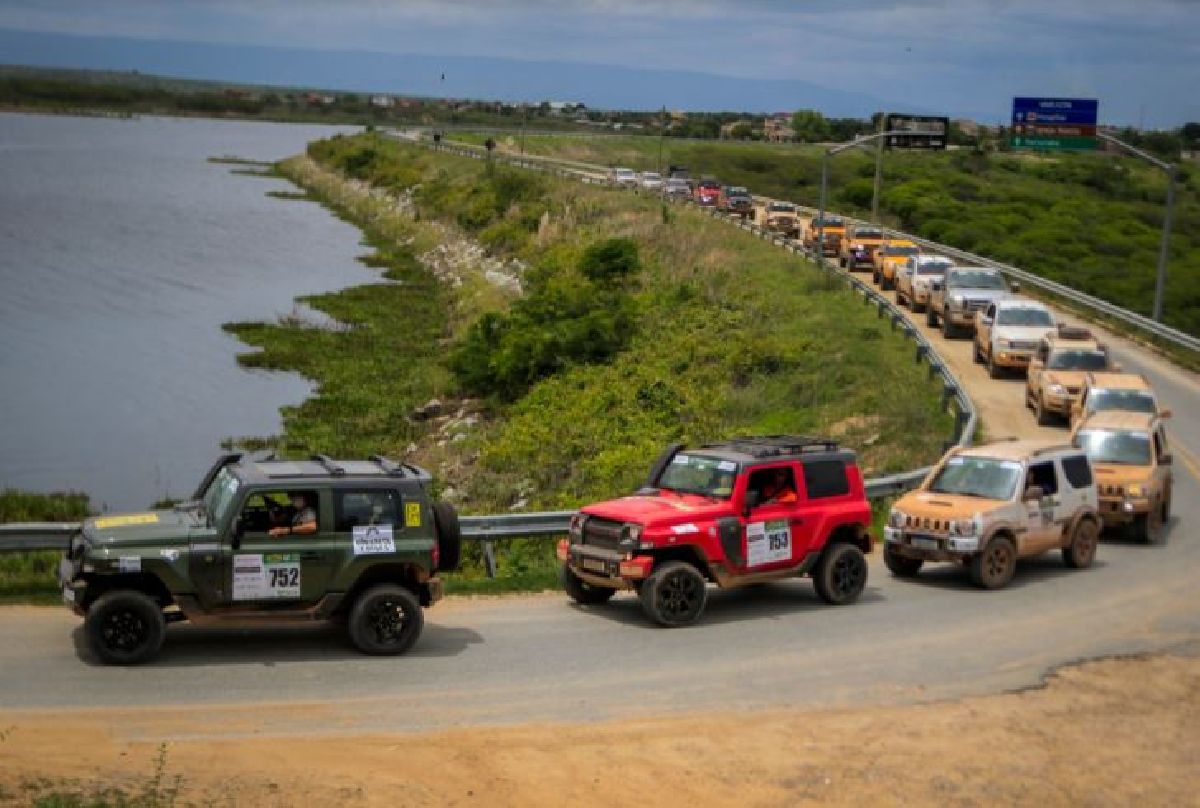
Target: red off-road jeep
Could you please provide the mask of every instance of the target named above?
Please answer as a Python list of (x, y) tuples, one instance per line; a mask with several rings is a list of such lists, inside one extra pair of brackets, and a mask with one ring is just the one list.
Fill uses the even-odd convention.
[(577, 604), (603, 604), (619, 590), (635, 589), (647, 616), (666, 627), (695, 623), (705, 608), (708, 581), (727, 588), (810, 574), (819, 597), (832, 605), (856, 601), (866, 585), (868, 570), (865, 554), (871, 552), (870, 511), (855, 454), (826, 439), (791, 436), (764, 436), (687, 449), (680, 445), (669, 446), (654, 464), (645, 486), (633, 495), (586, 506), (572, 518), (569, 535), (557, 547), (562, 585)]

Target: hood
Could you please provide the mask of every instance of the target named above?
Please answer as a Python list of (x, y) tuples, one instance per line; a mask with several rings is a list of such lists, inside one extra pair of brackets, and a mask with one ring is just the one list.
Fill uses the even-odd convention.
[[(937, 523), (947, 520), (972, 519), (976, 513), (984, 513), (1007, 504), (1007, 501), (986, 499), (975, 497), (945, 494), (923, 491), (915, 491), (905, 495), (893, 507), (908, 517), (923, 520), (929, 519), (931, 528), (938, 529)], [(946, 529), (943, 524), (940, 529)]]
[(185, 541), (194, 529), (206, 527), (196, 510), (161, 510), (133, 513), (104, 515), (87, 519), (83, 525), (84, 534), (92, 545), (101, 547), (108, 546), (133, 547), (144, 545), (154, 545), (175, 540)]
[(1043, 378), (1045, 384), (1058, 384), (1066, 387), (1075, 388), (1081, 388), (1084, 383), (1086, 374), (1093, 371), (1077, 370), (1052, 370), (1045, 372)]
[(987, 301), (992, 302), (1011, 297), (1012, 293), (1008, 290), (956, 287), (952, 289), (947, 289), (947, 297), (961, 296), (962, 298), (974, 301)]
[(1131, 484), (1148, 482), (1153, 472), (1153, 467), (1094, 462), (1093, 469), (1097, 486), (1101, 489), (1107, 486), (1123, 486)]
[(731, 514), (731, 505), (727, 500), (715, 501), (700, 496), (664, 493), (647, 495), (634, 495), (592, 504), (583, 508), (582, 513), (616, 521), (637, 523), (646, 528), (713, 519)]
[(1009, 339), (1031, 342), (1039, 342), (1042, 337), (1055, 331), (1054, 327), (1044, 326), (1024, 326), (1000, 325), (994, 327), (994, 336)]

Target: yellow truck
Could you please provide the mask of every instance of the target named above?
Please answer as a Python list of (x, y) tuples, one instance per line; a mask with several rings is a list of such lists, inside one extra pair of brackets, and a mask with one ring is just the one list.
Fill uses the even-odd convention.
[(905, 264), (910, 258), (918, 255), (920, 251), (918, 246), (912, 241), (905, 239), (883, 241), (874, 252), (873, 259), (873, 281), (883, 290), (890, 290), (895, 288), (898, 269)]
[(1112, 361), (1106, 347), (1094, 338), (1086, 328), (1060, 327), (1059, 331), (1043, 337), (1028, 367), (1026, 382), (1025, 403), (1035, 414), (1039, 425), (1050, 425), (1055, 418), (1069, 419), (1072, 407), (1081, 396), (1086, 375), (1090, 372), (1118, 370), (1118, 366)]
[(1077, 426), (1072, 435), (1072, 442), (1088, 454), (1095, 472), (1101, 515), (1105, 527), (1131, 528), (1136, 538), (1147, 543), (1155, 543), (1161, 539), (1169, 518), (1173, 478), (1172, 461), (1162, 420), (1156, 413), (1114, 411), (1095, 412)]
[[(824, 218), (824, 257), (834, 257), (839, 255), (842, 242), (846, 233), (846, 226), (844, 220), (840, 217), (831, 215), (827, 213)], [(822, 229), (822, 223), (818, 217), (814, 217), (806, 228), (802, 245), (811, 252), (816, 249)]]
[(873, 269), (874, 251), (885, 241), (885, 236), (881, 228), (873, 226), (855, 226), (848, 229), (846, 237), (841, 241), (840, 258), (840, 266), (851, 271)]

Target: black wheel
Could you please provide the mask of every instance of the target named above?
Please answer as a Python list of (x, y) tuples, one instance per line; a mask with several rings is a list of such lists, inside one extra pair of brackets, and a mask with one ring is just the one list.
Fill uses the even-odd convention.
[(881, 276), (881, 289), (885, 291), (892, 290), (895, 288), (894, 280), (889, 279), (885, 276)]
[(838, 542), (825, 548), (813, 574), (814, 585), (818, 595), (827, 603), (833, 605), (842, 605), (854, 602), (860, 596), (866, 585), (868, 570), (866, 558), (858, 547), (844, 542)]
[(405, 652), (416, 642), (423, 628), (423, 612), (418, 599), (409, 589), (393, 584), (381, 584), (368, 589), (358, 596), (351, 610), (348, 625), (348, 633), (353, 643), (362, 653), (372, 655), (397, 655)]
[(880, 274), (877, 270), (873, 270), (872, 275), (872, 279), (873, 283), (877, 286), (881, 284), (881, 278)]
[(439, 554), (438, 570), (445, 572), (457, 570), (461, 561), (462, 548), (461, 529), (457, 513), (454, 507), (445, 501), (435, 501), (433, 507)]
[(951, 339), (954, 334), (954, 327), (948, 317), (948, 312), (944, 311), (940, 316), (943, 339)]
[(891, 573), (897, 577), (904, 578), (916, 577), (923, 565), (923, 560), (905, 557), (894, 552), (889, 546), (885, 546), (883, 556), (885, 564)]
[(897, 288), (896, 295), (896, 304), (902, 306), (911, 308), (911, 304), (907, 300), (905, 296), (902, 291)]
[(1161, 539), (1163, 528), (1162, 510), (1156, 507), (1144, 514), (1138, 515), (1133, 522), (1134, 537), (1139, 541), (1148, 544), (1155, 544)]
[(1052, 424), (1053, 416), (1044, 406), (1044, 402), (1041, 396), (1037, 395), (1034, 400), (1034, 412), (1037, 424), (1040, 426), (1048, 426)]
[(915, 313), (920, 313), (926, 309), (925, 304), (918, 303), (914, 297), (910, 301), (910, 306), (911, 310)]
[(928, 305), (926, 311), (926, 324), (930, 327), (935, 329), (938, 325), (938, 319), (935, 310), (932, 305)]
[(616, 592), (615, 588), (595, 586), (582, 579), (571, 570), (567, 565), (560, 565), (560, 582), (567, 594), (577, 603), (584, 605), (597, 605), (607, 603)]
[(1062, 550), (1064, 563), (1068, 566), (1074, 568), (1084, 568), (1091, 565), (1095, 557), (1100, 532), (1098, 523), (1090, 519), (1081, 519), (1076, 526), (1069, 545)]
[(985, 360), (980, 348), (978, 341), (973, 341), (972, 357), (974, 364), (983, 364)]
[(1012, 540), (1003, 536), (992, 538), (981, 552), (971, 557), (970, 568), (971, 577), (975, 584), (985, 589), (999, 589), (1006, 585), (1014, 575), (1016, 563), (1016, 547)]
[(703, 612), (707, 597), (707, 583), (699, 571), (691, 564), (679, 561), (670, 561), (658, 566), (645, 581), (639, 594), (641, 606), (648, 617), (661, 625), (669, 627), (682, 627), (695, 622)]
[(91, 648), (100, 660), (107, 664), (132, 665), (144, 663), (154, 657), (160, 649), (165, 637), (165, 622), (160, 605), (153, 598), (134, 590), (116, 590), (101, 595), (89, 608), (85, 621), (85, 632)]
[(995, 361), (994, 354), (988, 354), (986, 362), (987, 368), (990, 378), (995, 379), (999, 379), (1003, 374), (1003, 369)]

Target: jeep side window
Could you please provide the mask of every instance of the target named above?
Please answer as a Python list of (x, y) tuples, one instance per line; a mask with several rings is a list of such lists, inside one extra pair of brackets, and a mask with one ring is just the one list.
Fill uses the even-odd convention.
[[(296, 519), (303, 513), (306, 517), (305, 522), (315, 520), (318, 500), (317, 492), (313, 490), (268, 490), (251, 492), (243, 505), (240, 515), (242, 531), (246, 533), (268, 533), (272, 528), (293, 527)], [(303, 497), (304, 506), (302, 510), (298, 510), (294, 503), (299, 501)]]
[(806, 461), (802, 464), (807, 498), (812, 499), (846, 495), (850, 493), (850, 486), (844, 462), (836, 460), (818, 460)]
[(757, 491), (759, 505), (774, 504), (786, 504), (795, 503), (798, 498), (795, 482), (794, 472), (790, 466), (779, 466), (756, 470), (752, 472), (748, 484), (747, 491)]
[(1085, 455), (1073, 455), (1062, 459), (1063, 473), (1074, 489), (1081, 489), (1090, 486), (1093, 481), (1090, 465)]
[(355, 526), (390, 525), (397, 530), (402, 529), (400, 498), (394, 489), (370, 489), (358, 490), (348, 489), (335, 492), (335, 532), (351, 533)]
[(1040, 486), (1044, 496), (1052, 496), (1058, 493), (1058, 484), (1053, 461), (1048, 461), (1029, 465), (1026, 487)]

